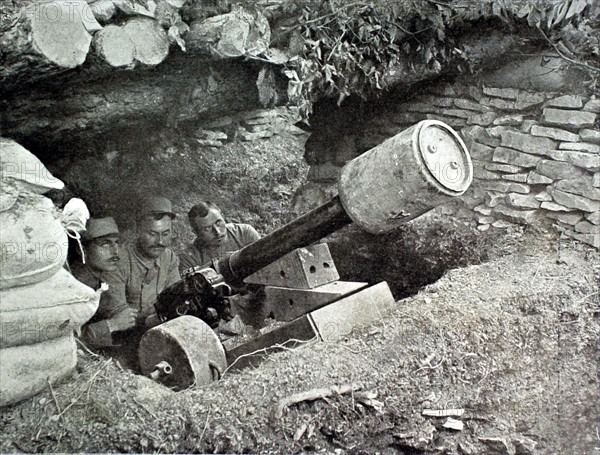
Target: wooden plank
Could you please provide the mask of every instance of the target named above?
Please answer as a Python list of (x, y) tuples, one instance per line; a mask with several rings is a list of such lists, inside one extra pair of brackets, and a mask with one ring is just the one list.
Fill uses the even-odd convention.
[(293, 348), (304, 342), (318, 339), (318, 335), (314, 330), (313, 325), (306, 315), (287, 323), (282, 323), (262, 329), (260, 335), (250, 340), (245, 340), (240, 337), (233, 338), (224, 342), (223, 345), (226, 351), (227, 362), (230, 370), (236, 371), (249, 366), (257, 366), (262, 362), (266, 355), (275, 352), (285, 349)]
[(351, 294), (367, 286), (367, 283), (356, 282), (334, 281), (334, 282), (318, 286), (312, 289), (296, 289), (283, 287), (269, 286), (265, 286), (265, 314), (271, 314), (273, 318), (279, 321), (290, 321), (294, 319), (335, 301), (343, 297)]
[(309, 314), (309, 318), (323, 341), (336, 341), (351, 333), (354, 329), (371, 325), (381, 320), (390, 309), (394, 307), (395, 301), (387, 283), (381, 282), (314, 311)]

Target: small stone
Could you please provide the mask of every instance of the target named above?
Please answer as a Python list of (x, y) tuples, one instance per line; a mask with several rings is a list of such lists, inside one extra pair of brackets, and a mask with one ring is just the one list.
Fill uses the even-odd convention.
[(541, 208), (547, 210), (555, 212), (569, 212), (573, 211), (573, 209), (568, 207), (563, 206), (554, 202), (542, 202), (541, 204)]
[(534, 452), (537, 445), (537, 442), (531, 439), (524, 436), (513, 437), (512, 442), (515, 448), (516, 455), (534, 455)]
[(519, 183), (527, 183), (528, 178), (528, 174), (524, 173), (520, 174), (507, 174), (502, 176), (502, 179)]
[(600, 211), (590, 214), (587, 218), (586, 218), (589, 222), (596, 225), (600, 225)]
[(478, 114), (472, 115), (467, 118), (467, 124), (472, 125), (488, 126), (492, 124), (496, 118), (496, 114), (493, 112), (486, 112), (488, 113)]
[(545, 216), (551, 219), (554, 219), (563, 223), (570, 226), (574, 226), (581, 221), (583, 216), (581, 213), (571, 212), (564, 212), (548, 211)]
[(542, 120), (545, 124), (555, 126), (560, 126), (572, 129), (588, 128), (594, 125), (597, 117), (597, 114), (589, 112), (578, 111), (574, 111), (552, 108), (544, 108), (543, 113)]
[(473, 455), (477, 453), (479, 453), (478, 452), (473, 445), (466, 441), (462, 441), (458, 443), (458, 447), (459, 449), (461, 454), (466, 455)]
[(483, 167), (479, 166), (474, 166), (473, 171), (473, 177), (477, 179), (488, 180), (496, 180), (500, 179), (500, 175), (497, 174), (486, 170)]
[(550, 157), (558, 161), (570, 163), (581, 168), (592, 171), (600, 170), (600, 155), (589, 153), (580, 152), (568, 150), (552, 150), (548, 153)]
[(508, 219), (512, 222), (520, 224), (531, 224), (535, 219), (537, 211), (535, 210), (518, 210), (504, 206), (500, 204), (494, 208), (494, 213), (499, 214)]
[[(491, 192), (487, 192), (485, 195), (485, 202), (487, 206), (492, 208), (499, 204), (500, 202), (504, 200), (505, 194), (500, 192), (501, 193), (497, 193), (492, 191)], [(484, 213), (487, 215), (491, 214), (491, 210), (490, 209), (489, 213)]]
[(473, 142), (469, 148), (470, 156), (475, 160), (487, 161), (491, 161), (493, 156), (494, 149), (491, 147), (477, 142)]
[(508, 442), (506, 438), (500, 437), (485, 436), (481, 436), (477, 438), (488, 447), (488, 454), (506, 454), (513, 455), (515, 454), (515, 450), (511, 443)]
[(483, 92), (479, 87), (471, 85), (470, 84), (467, 88), (467, 92), (468, 96), (469, 96), (477, 101), (480, 101), (483, 96)]
[(228, 140), (228, 135), (220, 131), (216, 131), (199, 128), (194, 134), (195, 138), (203, 140)]
[(512, 114), (510, 115), (506, 115), (496, 118), (493, 122), (494, 125), (504, 125), (515, 126), (520, 125), (523, 121), (523, 115), (521, 114)]
[(544, 94), (538, 93), (533, 93), (521, 92), (517, 98), (515, 105), (515, 109), (520, 110), (524, 110), (528, 109), (532, 107), (541, 105), (545, 100)]
[(580, 130), (579, 135), (583, 141), (584, 141), (596, 144), (600, 144), (600, 131), (589, 129), (584, 129)]
[(494, 162), (504, 163), (514, 165), (525, 167), (535, 167), (539, 163), (542, 158), (539, 156), (529, 154), (525, 152), (503, 147), (497, 147), (494, 152), (493, 159)]
[[(464, 428), (464, 423), (460, 420), (449, 417), (448, 417), (444, 423), (442, 425), (444, 428), (458, 431), (462, 431)], [(489, 223), (487, 226), (489, 227)]]
[(556, 128), (546, 127), (538, 125), (534, 125), (531, 129), (531, 134), (535, 136), (545, 137), (560, 141), (577, 142), (580, 137), (578, 134), (572, 133), (568, 131)]
[(488, 133), (486, 129), (481, 126), (477, 125), (473, 125), (461, 129), (461, 134), (468, 148), (470, 147), (472, 143), (477, 142), (494, 147), (499, 146), (501, 141), (497, 138), (494, 138)]
[(495, 221), (495, 218), (491, 216), (477, 215), (476, 218), (479, 224), (488, 224), (488, 225)]
[(553, 182), (553, 180), (548, 177), (539, 174), (533, 171), (530, 171), (528, 175), (527, 183), (530, 184), (548, 184)]
[(600, 189), (593, 187), (593, 178), (586, 176), (578, 179), (572, 179), (560, 180), (554, 184), (554, 188), (563, 191), (587, 197), (587, 198), (600, 201)]
[(549, 100), (546, 104), (546, 106), (551, 107), (558, 107), (574, 109), (581, 109), (583, 106), (583, 101), (582, 97), (574, 95), (565, 95)]
[(509, 227), (514, 226), (514, 224), (505, 220), (498, 220), (493, 223), (492, 222), (492, 227), (501, 229), (505, 229)]
[(599, 188), (600, 186), (600, 172), (596, 172), (593, 177), (593, 186)]
[(481, 224), (477, 226), (477, 230), (481, 232), (485, 232), (485, 231), (489, 230), (489, 229), (491, 225), (489, 224)]
[(600, 210), (600, 202), (596, 201), (580, 196), (554, 189), (550, 188), (548, 190), (549, 194), (553, 197), (554, 201), (563, 206), (581, 210), (591, 213)]
[(504, 193), (513, 192), (524, 194), (529, 194), (530, 190), (529, 186), (523, 184), (501, 181), (483, 181), (480, 185), (482, 188), (493, 191), (504, 192)]
[(547, 191), (543, 191), (534, 196), (536, 199), (537, 200), (541, 202), (545, 202), (552, 201), (552, 197), (550, 195)]
[(590, 99), (585, 105), (583, 109), (586, 111), (597, 113), (600, 113), (600, 99)]
[(582, 169), (570, 163), (550, 160), (542, 160), (537, 164), (536, 169), (537, 173), (541, 174), (554, 180), (579, 178), (585, 175), (585, 171)]
[(532, 195), (524, 195), (516, 193), (508, 193), (505, 198), (506, 203), (512, 207), (519, 208), (529, 208), (536, 209), (540, 207), (540, 202)]
[(497, 138), (501, 138), (501, 135), (507, 131), (513, 131), (508, 128), (509, 127), (498, 125), (500, 126), (494, 126), (486, 129), (486, 130), (490, 136)]
[(501, 143), (502, 146), (523, 151), (527, 153), (540, 155), (547, 155), (549, 150), (557, 149), (557, 143), (548, 137), (541, 137), (533, 136), (515, 131), (505, 131), (501, 133), (502, 142)]
[(519, 95), (519, 90), (511, 88), (495, 88), (483, 87), (483, 92), (485, 95), (514, 100), (516, 100)]
[(515, 105), (515, 101), (508, 101), (503, 99), (493, 98), (482, 98), (480, 102), (485, 106), (495, 108), (500, 110), (513, 111), (516, 109)]
[(588, 221), (581, 221), (575, 225), (575, 231), (580, 233), (589, 234), (600, 234), (600, 229), (594, 224)]
[(570, 150), (583, 152), (596, 154), (600, 154), (600, 145), (595, 144), (587, 142), (561, 142), (558, 148), (561, 150)]
[(457, 108), (462, 109), (481, 112), (486, 112), (490, 110), (479, 103), (474, 102), (470, 100), (462, 98), (454, 99), (454, 104)]
[(518, 166), (507, 164), (491, 163), (487, 163), (484, 167), (489, 170), (494, 171), (499, 171), (507, 173), (519, 173), (519, 172), (524, 170), (524, 168), (520, 166)]
[(538, 124), (537, 121), (528, 119), (529, 120), (524, 120), (521, 126), (521, 131), (524, 133), (530, 133), (533, 126)]
[(492, 211), (491, 208), (483, 204), (481, 204), (473, 208), (474, 211), (483, 215), (488, 216), (490, 215)]

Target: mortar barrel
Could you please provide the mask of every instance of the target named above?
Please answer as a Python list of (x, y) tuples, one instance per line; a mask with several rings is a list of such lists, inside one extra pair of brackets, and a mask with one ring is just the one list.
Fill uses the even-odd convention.
[(229, 258), (224, 261), (228, 263), (219, 265), (219, 272), (223, 274), (228, 282), (232, 278), (240, 280), (252, 274), (281, 257), (297, 248), (303, 247), (311, 244), (336, 231), (342, 227), (353, 222), (346, 213), (338, 197), (337, 196), (330, 201), (310, 211), (282, 227), (236, 252)]
[(443, 122), (432, 120), (425, 120), (407, 129), (347, 163), (342, 170), (338, 186), (338, 191), (341, 202), (349, 217), (365, 231), (375, 234), (388, 232), (465, 192), (471, 184), (473, 172), (471, 159), (464, 143), (455, 131)]
[(347, 163), (343, 168), (338, 186), (339, 196), (236, 252), (230, 257), (220, 261), (217, 268), (227, 281), (240, 281), (293, 250), (315, 242), (352, 222), (368, 232), (378, 234), (390, 231), (465, 192), (472, 181), (472, 163), (465, 144), (449, 126), (439, 121), (425, 120), (411, 127)]

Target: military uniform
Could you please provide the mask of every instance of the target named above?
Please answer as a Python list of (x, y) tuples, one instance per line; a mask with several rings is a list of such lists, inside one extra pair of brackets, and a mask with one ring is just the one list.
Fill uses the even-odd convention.
[(192, 243), (188, 244), (180, 256), (180, 268), (181, 272), (195, 266), (210, 266), (213, 259), (220, 258), (240, 249), (258, 240), (260, 237), (256, 230), (248, 224), (226, 223), (226, 237), (216, 246), (211, 246), (203, 244), (198, 238)]

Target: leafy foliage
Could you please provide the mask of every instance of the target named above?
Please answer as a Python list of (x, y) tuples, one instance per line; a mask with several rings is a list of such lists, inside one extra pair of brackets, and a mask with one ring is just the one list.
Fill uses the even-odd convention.
[(321, 96), (336, 97), (339, 103), (352, 94), (364, 97), (380, 94), (393, 83), (395, 74), (409, 74), (426, 73), (432, 77), (444, 70), (473, 71), (473, 62), (467, 51), (456, 41), (457, 31), (480, 21), (498, 21), (508, 27), (523, 27), (534, 28), (541, 39), (550, 44), (573, 64), (587, 68), (592, 74), (591, 86), (597, 86), (600, 26), (600, 3), (595, 0), (539, 0), (524, 2), (510, 2), (502, 0), (455, 1), (419, 0), (402, 1), (386, 0), (349, 2), (345, 0), (311, 0), (306, 2), (289, 2), (288, 9), (289, 25), (281, 27), (286, 35), (287, 49), (270, 49), (278, 56), (278, 60), (266, 58), (273, 63), (285, 65), (283, 71), (289, 80), (288, 95), (289, 101), (299, 107), (305, 119), (310, 114), (312, 103)]

